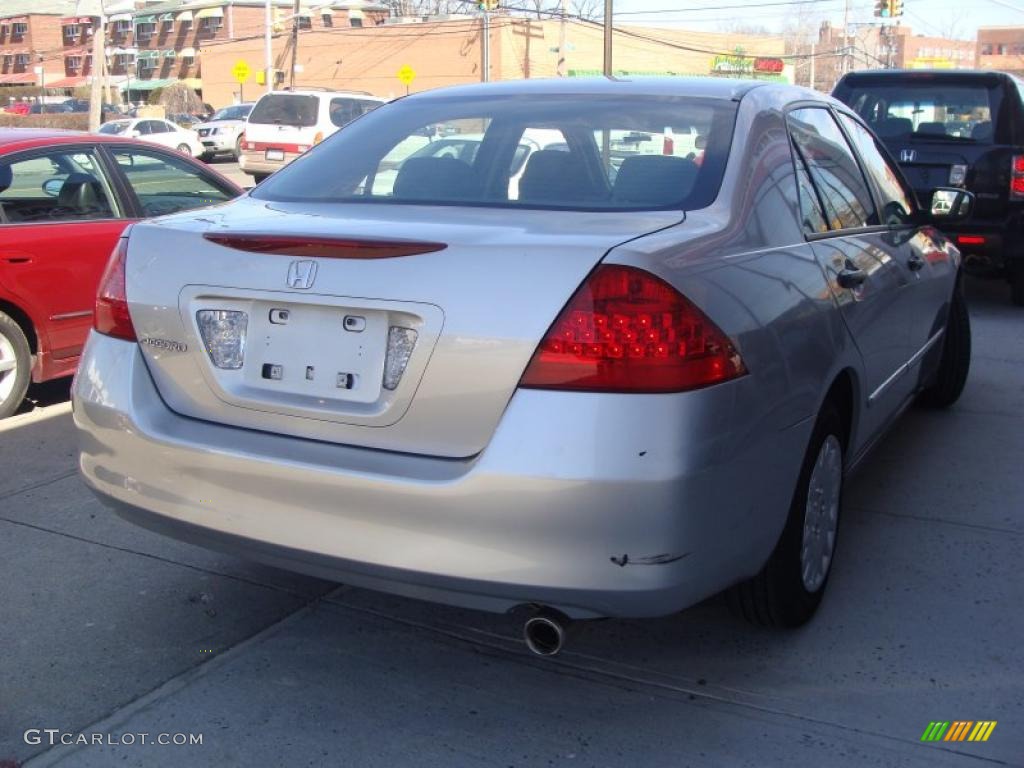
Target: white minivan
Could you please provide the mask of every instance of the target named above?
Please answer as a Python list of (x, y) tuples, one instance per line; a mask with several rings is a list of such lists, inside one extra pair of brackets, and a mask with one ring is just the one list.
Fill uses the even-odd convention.
[(304, 88), (269, 92), (258, 100), (247, 118), (239, 161), (240, 169), (259, 182), (346, 124), (385, 103), (386, 99), (359, 92), (342, 92), (323, 89)]

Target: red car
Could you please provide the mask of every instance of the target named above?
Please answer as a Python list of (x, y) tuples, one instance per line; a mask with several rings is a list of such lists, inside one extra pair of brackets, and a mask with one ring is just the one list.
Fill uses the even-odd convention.
[(107, 260), (124, 228), (133, 221), (227, 201), (242, 193), (242, 189), (202, 164), (172, 150), (125, 138), (52, 130), (0, 129), (0, 419), (10, 415), (19, 407), (30, 381), (40, 382), (74, 373), (90, 327), (96, 290)]
[(4, 109), (4, 112), (23, 116), (29, 114), (31, 106), (28, 102), (17, 102), (10, 105)]

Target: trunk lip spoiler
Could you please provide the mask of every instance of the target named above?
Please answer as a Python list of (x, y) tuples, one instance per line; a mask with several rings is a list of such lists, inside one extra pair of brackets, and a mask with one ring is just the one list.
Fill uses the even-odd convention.
[(309, 258), (314, 257), (344, 259), (372, 259), (395, 258), (436, 252), (448, 248), (447, 243), (389, 238), (385, 239), (359, 236), (355, 237), (324, 235), (283, 234), (247, 231), (249, 232), (205, 232), (201, 237), (220, 246), (255, 253)]

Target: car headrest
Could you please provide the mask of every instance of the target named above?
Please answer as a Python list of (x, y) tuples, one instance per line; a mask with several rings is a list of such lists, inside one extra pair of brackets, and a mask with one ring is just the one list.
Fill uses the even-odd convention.
[(11, 185), (13, 178), (13, 174), (10, 166), (6, 165), (0, 164), (0, 193), (6, 191)]
[(93, 176), (83, 173), (72, 173), (64, 181), (58, 194), (57, 203), (59, 207), (80, 210), (84, 211), (98, 206), (100, 198), (96, 188), (98, 183)]
[(890, 138), (910, 134), (913, 130), (913, 123), (909, 118), (895, 117), (890, 117), (879, 122), (875, 127), (875, 132), (879, 137)]
[[(988, 140), (992, 138), (993, 134), (992, 121), (981, 121), (972, 128), (971, 134), (971, 138), (977, 140)], [(2, 180), (0, 180), (0, 184), (2, 184)]]
[(597, 200), (604, 196), (595, 186), (582, 159), (570, 150), (537, 150), (529, 158), (519, 184), (519, 201), (524, 202), (563, 202), (569, 204), (575, 202)]
[(926, 121), (920, 123), (916, 129), (916, 133), (930, 135), (946, 135), (945, 123), (934, 121)]
[(451, 157), (411, 157), (403, 162), (395, 179), (393, 190), (393, 195), (400, 198), (434, 200), (455, 200), (476, 197), (478, 185), (476, 175), (472, 167), (459, 159)]
[(614, 181), (613, 200), (618, 203), (645, 204), (649, 203), (666, 204), (683, 200), (690, 194), (699, 172), (699, 166), (690, 159), (675, 156), (661, 155), (642, 155), (625, 158)]

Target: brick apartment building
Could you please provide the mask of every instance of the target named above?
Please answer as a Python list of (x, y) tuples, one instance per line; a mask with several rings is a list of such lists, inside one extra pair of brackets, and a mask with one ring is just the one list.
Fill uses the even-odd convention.
[[(53, 82), (63, 79), (66, 75), (63, 51), (65, 47), (62, 35), (61, 18), (73, 10), (75, 2), (68, 0), (1, 0), (0, 5), (0, 87), (7, 85), (36, 85), (44, 81)], [(75, 62), (80, 66), (85, 66), (86, 61)]]
[(1001, 26), (999, 27), (982, 27), (978, 29), (977, 54), (977, 68), (982, 69), (992, 69), (1010, 72), (1019, 76), (1024, 76), (1024, 26)]

